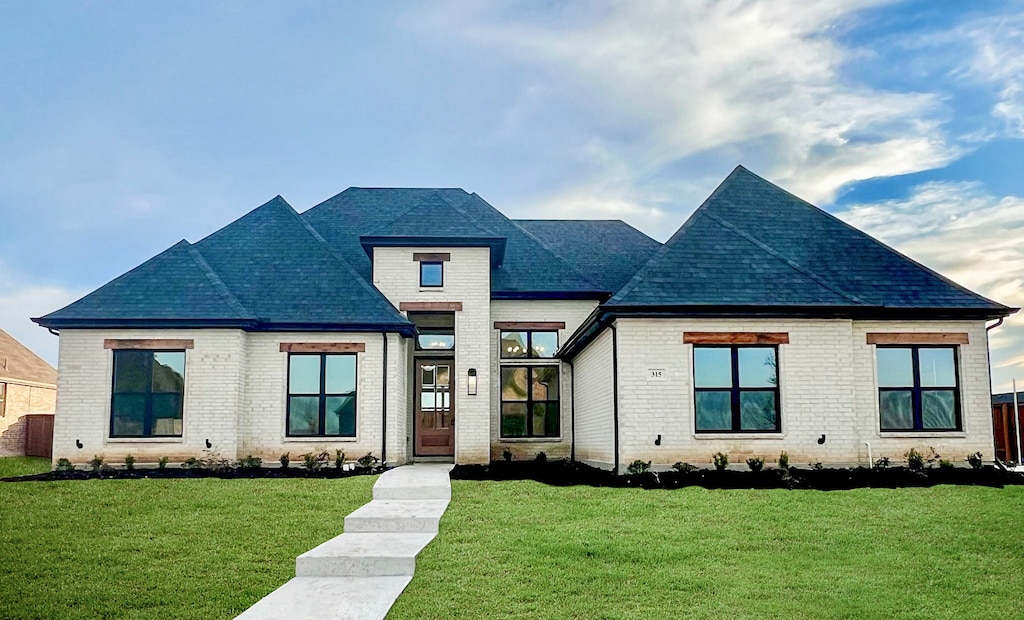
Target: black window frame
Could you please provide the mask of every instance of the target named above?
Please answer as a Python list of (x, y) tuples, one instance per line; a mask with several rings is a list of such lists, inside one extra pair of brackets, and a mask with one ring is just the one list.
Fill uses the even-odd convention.
[[(184, 404), (187, 379), (188, 355), (185, 349), (113, 349), (110, 400), (110, 407), (108, 425), (108, 437), (112, 439), (175, 439), (182, 438), (184, 434)], [(183, 354), (182, 387), (180, 395), (182, 432), (177, 434), (154, 434), (153, 393), (174, 393), (172, 392), (153, 392), (153, 368), (154, 356), (159, 353), (179, 353)], [(117, 354), (124, 352), (138, 353), (141, 351), (149, 354), (147, 360), (149, 380), (145, 392), (116, 392), (117, 374)], [(114, 426), (115, 398), (120, 394), (141, 394), (145, 396), (145, 410), (143, 420), (143, 433), (137, 435), (115, 434)]]
[[(694, 433), (699, 434), (777, 434), (782, 432), (782, 421), (779, 361), (779, 345), (758, 344), (744, 345), (714, 345), (694, 344), (692, 357), (694, 396), (693, 403)], [(739, 349), (774, 349), (775, 369), (775, 385), (771, 387), (740, 387), (739, 368)], [(696, 386), (696, 349), (730, 349), (731, 377), (732, 387), (701, 388)], [(775, 429), (742, 429), (741, 406), (741, 392), (765, 392), (774, 391), (775, 415)], [(697, 402), (697, 394), (703, 392), (729, 392), (730, 396), (732, 429), (714, 429), (702, 430), (698, 427)]]
[[(358, 411), (359, 373), (359, 361), (357, 353), (306, 352), (298, 353), (289, 352), (288, 356), (286, 374), (286, 410), (285, 429), (286, 437), (291, 438), (329, 439), (333, 438), (348, 439), (357, 437), (359, 417)], [(319, 394), (310, 393), (292, 394), (291, 389), (291, 362), (294, 357), (320, 357)], [(293, 396), (298, 397), (319, 397), (318, 410), (318, 427), (321, 431), (317, 434), (292, 434), (290, 421), (291, 417), (291, 405)], [(344, 397), (349, 395), (353, 396), (353, 434), (325, 434), (326, 424), (326, 403), (328, 398), (335, 397)], [(326, 393), (326, 379), (327, 357), (352, 357), (354, 362), (353, 369), (354, 373), (353, 390), (349, 393)]]
[[(519, 329), (501, 329), (499, 332), (499, 359), (506, 360), (542, 360), (555, 359), (553, 354), (557, 351), (559, 344), (559, 330), (555, 329), (539, 329), (535, 330)], [(502, 348), (501, 344), (506, 333), (526, 333), (527, 337), (525, 345), (527, 355), (514, 357), (506, 355), (506, 351)], [(535, 333), (554, 334), (555, 338), (555, 351), (552, 351), (550, 356), (546, 356), (533, 355), (533, 336)]]
[[(959, 356), (959, 346), (944, 344), (895, 344), (891, 345), (875, 345), (876, 385), (878, 392), (878, 428), (880, 433), (948, 433), (963, 432), (963, 424)], [(883, 387), (879, 385), (877, 361), (877, 349), (911, 349), (913, 386)], [(919, 351), (922, 349), (950, 349), (953, 353), (953, 365), (954, 387), (921, 387)], [(948, 392), (953, 390), (955, 428), (925, 428), (923, 424), (923, 392)], [(912, 408), (913, 428), (882, 428), (881, 421), (882, 410), (881, 397), (883, 392), (912, 392)]]
[[(419, 286), (422, 288), (443, 288), (444, 284), (444, 261), (419, 261)], [(424, 266), (434, 266), (439, 266), (441, 276), (439, 284), (424, 284)]]
[[(556, 363), (510, 364), (503, 364), (499, 366), (499, 438), (504, 440), (529, 439), (557, 439), (561, 437), (561, 401), (562, 389), (561, 364), (555, 360)], [(533, 395), (533, 370), (540, 368), (554, 368), (558, 384), (558, 399), (535, 399)], [(507, 400), (502, 397), (504, 382), (502, 376), (504, 369), (525, 369), (527, 375), (526, 400)], [(504, 404), (526, 404), (526, 434), (517, 436), (508, 436), (503, 433), (502, 417), (504, 416)], [(533, 404), (557, 405), (557, 426), (555, 434), (533, 435)]]

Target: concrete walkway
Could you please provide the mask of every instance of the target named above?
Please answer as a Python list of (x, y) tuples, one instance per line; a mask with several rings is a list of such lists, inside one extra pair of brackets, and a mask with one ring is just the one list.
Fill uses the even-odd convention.
[(451, 498), (450, 464), (418, 464), (396, 468), (381, 475), (373, 489), (373, 500), (344, 518), (344, 533), (299, 556), (296, 560), (296, 576), (236, 618), (243, 620), (298, 619), (382, 619), (412, 578), (417, 556), (437, 534), (440, 520)]

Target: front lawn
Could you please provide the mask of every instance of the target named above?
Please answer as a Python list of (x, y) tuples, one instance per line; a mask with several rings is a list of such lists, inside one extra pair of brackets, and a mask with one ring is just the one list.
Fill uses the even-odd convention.
[(418, 558), (415, 577), (388, 618), (668, 618), (691, 617), (740, 618), (903, 618), (1018, 617), (1024, 585), (1024, 487), (993, 488), (944, 486), (906, 489), (862, 489), (832, 492), (772, 490), (654, 490), (548, 486), (532, 481), (489, 482), (453, 481), (453, 499), (441, 524), (441, 533)]
[[(297, 479), (91, 480), (84, 481), (0, 483), (0, 617), (21, 619), (96, 618), (232, 618), (295, 575), (294, 557), (343, 531), (343, 517), (370, 500), (375, 476), (359, 476), (340, 480)], [(0, 458), (0, 475), (16, 475), (26, 464)]]
[(0, 478), (28, 475), (46, 472), (51, 469), (51, 459), (43, 457), (0, 457)]

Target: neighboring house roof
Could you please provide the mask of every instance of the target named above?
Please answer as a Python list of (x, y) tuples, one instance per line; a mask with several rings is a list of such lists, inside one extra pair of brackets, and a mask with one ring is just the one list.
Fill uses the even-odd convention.
[(967, 290), (862, 232), (741, 167), (737, 167), (658, 252), (606, 304), (609, 308), (638, 306), (659, 307), (741, 306), (776, 307), (839, 307), (870, 312), (878, 310), (925, 310), (947, 311), (951, 317), (964, 311), (983, 317), (1004, 316), (1012, 309)]
[[(993, 405), (1008, 404), (1013, 404), (1013, 394), (1011, 393), (992, 394), (992, 401)], [(1017, 394), (1018, 406), (1024, 409), (1024, 391), (1018, 391)]]
[(618, 291), (663, 245), (620, 220), (514, 220), (514, 222), (537, 238), (545, 245), (595, 282), (611, 291)]
[(51, 385), (55, 385), (57, 380), (57, 371), (49, 364), (0, 328), (0, 382), (14, 382), (21, 381)]

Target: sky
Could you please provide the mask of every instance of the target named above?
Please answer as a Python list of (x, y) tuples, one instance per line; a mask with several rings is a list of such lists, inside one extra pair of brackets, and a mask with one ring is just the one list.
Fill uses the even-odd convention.
[[(55, 364), (58, 339), (29, 321), (86, 294), (181, 240), (196, 241), (280, 193), (301, 212), (350, 186), (462, 187), (479, 194), (512, 218), (620, 218), (663, 242), (738, 163), (765, 177), (977, 292), (1014, 307), (1024, 306), (1024, 1), (738, 0), (525, 2), (325, 2), (303, 1), (28, 2), (0, 0), (0, 326)], [(995, 391), (1007, 391), (1014, 376), (1024, 385), (1024, 317), (1017, 315), (989, 335)]]

